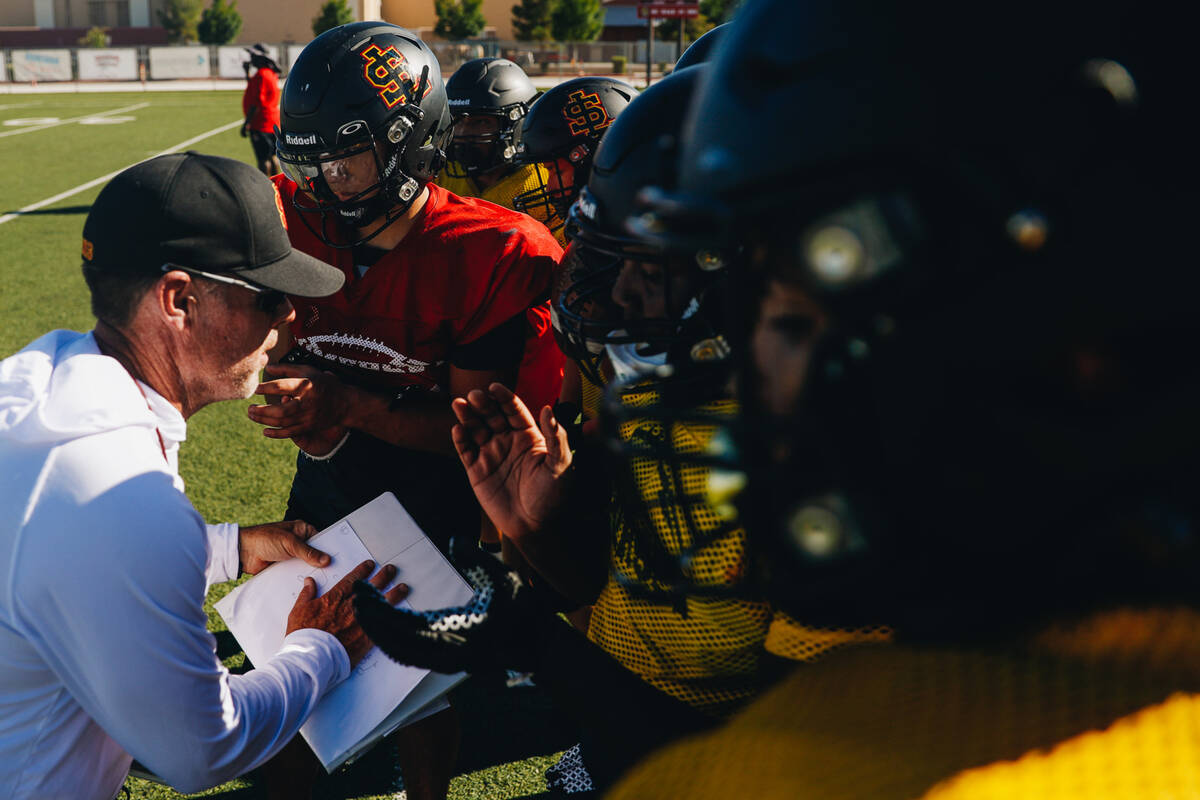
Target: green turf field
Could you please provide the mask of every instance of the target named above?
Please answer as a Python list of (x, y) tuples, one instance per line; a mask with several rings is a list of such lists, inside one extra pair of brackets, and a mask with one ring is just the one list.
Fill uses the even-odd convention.
[[(0, 219), (166, 150), (189, 149), (252, 161), (251, 146), (236, 131), (241, 118), (240, 95), (234, 92), (125, 93), (0, 95), (0, 175), (4, 175)], [(90, 329), (92, 320), (79, 267), (81, 229), (89, 206), (101, 189), (99, 184), (0, 223), (0, 357), (6, 357), (51, 328)], [(245, 414), (246, 402), (232, 402), (206, 408), (189, 420), (188, 438), (179, 459), (190, 499), (207, 520), (253, 523), (279, 519), (284, 509), (295, 452), (291, 443), (267, 440)], [(523, 751), (489, 759), (485, 752), (466, 760), (468, 771), (453, 780), (451, 798), (509, 798), (538, 793), (543, 789), (541, 771), (553, 761), (554, 745), (535, 745), (532, 735)], [(317, 797), (358, 798), (395, 797), (390, 759), (379, 747), (374, 755), (320, 785)], [(212, 790), (203, 795), (241, 800), (262, 796), (260, 785), (243, 779)], [(176, 792), (132, 778), (127, 784), (133, 798), (179, 798)], [(487, 739), (464, 731), (464, 748), (479, 749), (473, 739)], [(34, 118), (44, 125), (83, 117), (91, 124), (74, 121), (35, 130)], [(210, 609), (213, 630), (224, 629)], [(181, 143), (219, 130), (187, 147)], [(231, 587), (215, 587), (211, 601)], [(228, 660), (232, 667), (240, 663), (240, 655)], [(538, 757), (511, 761), (534, 752)]]

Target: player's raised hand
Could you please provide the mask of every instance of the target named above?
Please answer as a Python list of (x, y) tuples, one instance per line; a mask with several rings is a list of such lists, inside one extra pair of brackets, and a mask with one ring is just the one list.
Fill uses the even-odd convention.
[(249, 406), (248, 418), (265, 426), (264, 435), (270, 438), (289, 438), (304, 437), (344, 426), (348, 410), (346, 387), (333, 374), (310, 366), (283, 364), (271, 364), (266, 369), (266, 376), (273, 379), (260, 383), (255, 394), (280, 398), (281, 402)]
[(572, 462), (565, 429), (558, 423), (549, 407), (544, 407), (537, 422), (520, 398), (502, 384), (492, 383), (486, 391), (473, 390), (464, 398), (456, 398), (451, 405), (459, 423), (452, 428), (452, 438), (481, 507), (504, 534), (515, 540), (542, 527), (561, 506), (565, 499), (567, 471)]

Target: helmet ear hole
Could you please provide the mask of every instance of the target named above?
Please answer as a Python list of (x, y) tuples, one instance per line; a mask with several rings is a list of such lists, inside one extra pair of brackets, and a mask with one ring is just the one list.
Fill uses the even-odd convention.
[(387, 133), (387, 137), (390, 142), (394, 144), (398, 144), (404, 141), (407, 136), (413, 131), (413, 124), (407, 117), (401, 116), (394, 121), (389, 127)]

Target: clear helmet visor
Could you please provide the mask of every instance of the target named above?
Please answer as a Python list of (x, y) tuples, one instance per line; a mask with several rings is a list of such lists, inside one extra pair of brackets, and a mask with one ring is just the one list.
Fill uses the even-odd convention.
[(360, 195), (378, 184), (381, 178), (373, 148), (337, 158), (331, 158), (320, 162), (321, 175), (331, 191), (343, 200)]
[(332, 153), (295, 153), (282, 149), (279, 153), (280, 164), (285, 175), (314, 197), (323, 202), (342, 202), (362, 198), (382, 182), (374, 145), (370, 142), (365, 142), (357, 146)]

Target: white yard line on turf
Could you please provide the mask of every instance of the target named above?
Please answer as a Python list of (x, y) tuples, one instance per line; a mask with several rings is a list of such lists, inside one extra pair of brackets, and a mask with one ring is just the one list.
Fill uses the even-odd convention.
[(109, 116), (123, 112), (135, 110), (149, 106), (149, 101), (125, 107), (102, 112), (87, 114), (54, 122), (26, 127), (0, 133), (0, 138), (42, 130), (63, 125), (84, 119)]
[(92, 188), (111, 179), (129, 167), (146, 160), (178, 151), (212, 136), (232, 129), (241, 125), (243, 120), (239, 119), (191, 138), (153, 155), (115, 171), (63, 192), (32, 204), (5, 215), (0, 215), (0, 225), (25, 214), (34, 211)]

